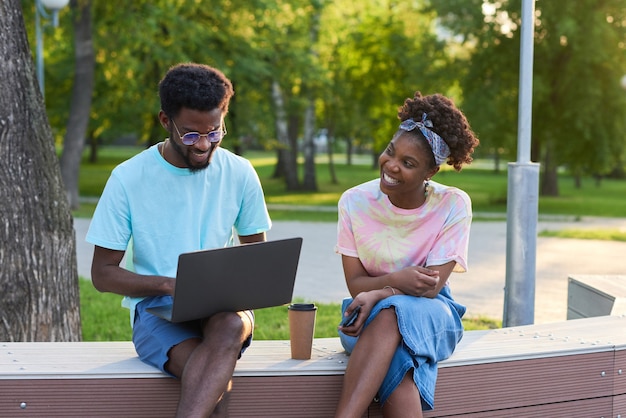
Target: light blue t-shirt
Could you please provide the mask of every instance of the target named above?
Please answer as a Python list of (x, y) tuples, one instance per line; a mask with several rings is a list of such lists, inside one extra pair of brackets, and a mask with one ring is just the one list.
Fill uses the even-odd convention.
[[(223, 148), (217, 148), (208, 167), (192, 173), (189, 169), (175, 167), (164, 160), (155, 145), (115, 167), (112, 172), (96, 208), (86, 238), (89, 243), (112, 250), (126, 250), (132, 237), (132, 267), (135, 272), (142, 275), (176, 276), (178, 257), (181, 253), (235, 245), (235, 234), (244, 236), (265, 232), (270, 229), (271, 223), (265, 203), (263, 191), (257, 174), (249, 161)], [(142, 298), (135, 298), (123, 304), (131, 309), (131, 319), (135, 304)]]

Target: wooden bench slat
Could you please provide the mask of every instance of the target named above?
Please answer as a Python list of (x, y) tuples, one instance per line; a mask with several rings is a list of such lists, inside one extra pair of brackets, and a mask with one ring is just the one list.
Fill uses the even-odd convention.
[[(6, 381), (0, 381), (0, 417), (88, 417), (92, 418), (109, 417), (134, 417), (169, 418), (173, 416), (178, 399), (179, 383), (174, 379), (61, 379), (27, 380), (23, 379), (10, 384)], [(300, 418), (315, 418), (332, 416), (338, 399), (342, 381), (342, 376), (282, 376), (276, 377), (248, 377), (234, 378), (230, 410), (230, 417), (280, 418), (292, 418), (295, 410)], [(374, 404), (364, 417), (381, 417), (380, 408)], [(24, 408), (19, 407), (24, 402)]]
[[(467, 331), (453, 357), (439, 364), (441, 368), (475, 364), (606, 351), (611, 351), (616, 347), (626, 347), (626, 333), (616, 333), (615, 329), (626, 329), (626, 317), (598, 317), (556, 323), (485, 331)], [(94, 378), (121, 373), (152, 377), (162, 373), (139, 361), (131, 342), (92, 342), (70, 343), (53, 343), (0, 343), (0, 379), (25, 377), (32, 378), (37, 376)], [(348, 360), (337, 338), (315, 339), (312, 360), (306, 361), (290, 360), (289, 341), (254, 341), (237, 365), (236, 375), (265, 375), (278, 373), (293, 374), (342, 374)]]
[(148, 379), (144, 378), (134, 379), (59, 379), (31, 380), (23, 379), (12, 381), (0, 380), (0, 417), (57, 417), (61, 418), (80, 417), (100, 418), (105, 417), (169, 417), (174, 416), (179, 396), (179, 382), (174, 379)]
[(500, 418), (507, 417), (524, 418), (553, 417), (581, 418), (600, 417), (611, 418), (612, 411), (611, 398), (598, 398), (596, 399), (587, 399), (576, 401), (553, 404), (546, 404), (500, 410), (488, 411), (483, 411), (475, 413), (464, 413), (452, 415), (447, 414), (439, 415), (434, 412), (428, 412), (424, 414), (425, 418), (463, 417), (464, 418)]
[(625, 416), (626, 406), (626, 395), (619, 395), (614, 397), (613, 398), (613, 409), (614, 415), (612, 415), (618, 417), (621, 413), (622, 418), (623, 417)]
[[(461, 415), (476, 412), (564, 402), (590, 398), (612, 397), (613, 393), (613, 380), (609, 374), (613, 364), (613, 352), (604, 352), (549, 358), (528, 359), (505, 362), (480, 364), (442, 369), (436, 387), (436, 411), (443, 410), (447, 413)], [(603, 377), (603, 371), (608, 373)]]
[[(435, 411), (427, 412), (426, 417), (566, 416), (572, 417), (605, 416), (626, 415), (626, 316), (593, 318), (496, 330), (468, 332), (452, 357), (441, 363), (437, 386)], [(76, 343), (0, 343), (0, 416), (61, 416), (65, 417), (144, 416), (171, 416), (178, 398), (179, 382), (138, 360), (131, 342)], [(345, 368), (348, 360), (337, 338), (316, 339), (311, 360), (291, 360), (288, 341), (255, 341), (237, 364), (232, 393), (231, 416), (289, 417), (296, 411), (301, 418), (331, 416), (337, 402)], [(365, 417), (381, 417), (379, 405), (373, 404)], [(27, 408), (19, 408), (22, 401)]]
[(613, 350), (616, 347), (626, 347), (626, 332), (621, 333), (615, 331), (621, 329), (626, 330), (626, 316), (607, 316), (544, 324), (506, 328), (486, 331), (472, 331), (466, 333), (454, 354), (447, 360), (440, 363), (440, 367), (447, 367), (467, 364), (517, 360), (529, 358), (547, 357)]
[[(40, 343), (0, 343), (0, 379), (33, 378), (85, 378), (122, 377), (126, 375), (137, 377), (167, 377), (163, 373), (139, 360), (131, 342), (97, 342), (53, 343), (44, 342)], [(255, 341), (238, 363), (235, 375), (245, 375), (260, 376), (282, 374), (292, 375), (343, 374), (348, 359), (337, 338), (315, 340), (311, 360), (304, 361), (290, 359), (289, 341)]]
[[(615, 356), (615, 366), (613, 371), (614, 381), (614, 393), (621, 395), (626, 395), (626, 349), (616, 351)], [(626, 329), (621, 329), (622, 332), (626, 333)], [(622, 416), (626, 417), (626, 413)], [(626, 404), (624, 409), (626, 411)]]

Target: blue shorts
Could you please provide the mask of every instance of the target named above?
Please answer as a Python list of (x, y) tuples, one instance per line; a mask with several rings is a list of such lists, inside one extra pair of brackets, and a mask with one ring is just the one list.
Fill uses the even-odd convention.
[[(437, 363), (449, 357), (462, 337), (463, 333), (462, 317), (467, 309), (452, 299), (448, 286), (445, 286), (435, 299), (402, 295), (391, 296), (381, 300), (375, 305), (365, 323), (365, 327), (384, 309), (393, 307), (396, 313), (399, 330), (402, 336), (402, 343), (398, 346), (386, 375), (378, 392), (382, 405), (397, 387), (408, 372), (412, 370), (414, 382), (419, 389), (423, 410), (431, 410), (434, 406), (435, 385), (437, 376)], [(345, 350), (350, 354), (358, 341), (358, 337), (349, 336), (339, 331), (340, 340)], [(345, 298), (342, 305), (342, 316), (352, 299)]]
[[(168, 305), (172, 302), (171, 296), (148, 297), (137, 304), (133, 328), (133, 341), (137, 354), (142, 361), (155, 367), (167, 374), (172, 375), (164, 368), (169, 359), (168, 354), (171, 348), (186, 340), (194, 338), (202, 338), (202, 320), (198, 320), (179, 323), (172, 323), (145, 311), (148, 307)], [(252, 333), (243, 344), (239, 358), (252, 341)], [(252, 311), (245, 311), (249, 314), (254, 330), (254, 315)]]

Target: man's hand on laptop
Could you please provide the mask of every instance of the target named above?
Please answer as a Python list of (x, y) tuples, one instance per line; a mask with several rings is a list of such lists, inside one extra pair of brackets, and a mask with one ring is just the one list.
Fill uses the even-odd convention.
[(163, 294), (174, 296), (176, 279), (170, 277), (162, 276), (163, 280), (161, 284), (161, 287), (163, 291)]

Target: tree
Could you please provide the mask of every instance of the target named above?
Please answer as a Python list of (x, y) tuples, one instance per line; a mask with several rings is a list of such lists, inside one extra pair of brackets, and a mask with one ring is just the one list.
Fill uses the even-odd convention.
[(91, 102), (94, 81), (94, 53), (91, 30), (91, 0), (71, 0), (71, 7), (74, 12), (74, 24), (75, 54), (76, 62), (70, 109), (60, 162), (63, 181), (67, 192), (68, 200), (72, 209), (77, 209), (79, 205), (79, 194), (78, 185), (80, 164), (90, 118)]
[[(312, 139), (320, 127), (327, 130), (330, 141), (345, 140), (350, 151), (354, 145), (377, 154), (397, 128), (395, 117), (397, 107), (416, 90), (424, 92), (458, 93), (456, 75), (449, 71), (446, 44), (438, 35), (434, 12), (424, 10), (425, 0), (402, 2), (395, 0), (355, 2), (351, 0), (324, 1), (320, 0), (236, 0), (215, 3), (210, 9), (203, 2), (173, 2), (166, 0), (135, 0), (122, 9), (114, 2), (92, 1), (93, 33), (96, 67), (88, 135), (95, 155), (93, 144), (109, 143), (119, 138), (133, 139), (139, 144), (152, 144), (162, 140), (165, 135), (155, 116), (158, 111), (157, 82), (169, 66), (184, 61), (202, 62), (222, 69), (235, 83), (236, 92), (227, 121), (229, 134), (222, 145), (237, 150), (251, 138), (258, 145), (277, 150), (278, 158), (276, 173), (283, 177), (288, 190), (317, 189)], [(75, 111), (86, 111), (87, 105), (76, 107), (67, 114), (72, 89), (72, 72), (79, 53), (78, 46), (72, 49), (70, 39), (88, 41), (79, 32), (89, 21), (83, 18), (82, 23), (76, 19), (75, 36), (69, 36), (70, 25), (63, 25), (55, 31), (46, 66), (51, 82), (46, 84), (48, 113), (58, 139), (65, 134), (62, 168), (68, 189), (74, 190), (70, 180), (65, 177), (66, 157), (79, 155), (80, 144), (74, 146), (70, 141), (80, 141), (80, 136), (69, 129), (83, 130), (75, 121)], [(304, 139), (304, 181), (299, 180), (298, 156), (302, 148), (299, 139)], [(73, 87), (88, 99), (87, 88)]]
[(562, 166), (567, 166), (572, 174), (603, 175), (614, 169), (621, 159), (626, 148), (626, 96), (620, 88), (620, 80), (626, 67), (626, 4), (620, 0), (581, 0), (558, 5), (553, 2), (540, 2), (536, 38), (536, 73), (537, 85), (534, 90), (534, 122), (533, 137), (538, 142), (544, 167), (541, 188), (542, 194), (558, 196), (557, 169)]
[(333, 135), (346, 139), (348, 151), (354, 142), (371, 149), (375, 156), (382, 150), (398, 127), (397, 110), (404, 100), (418, 90), (426, 94), (434, 92), (449, 93), (454, 81), (445, 70), (449, 63), (444, 42), (436, 37), (434, 23), (434, 14), (423, 10), (423, 2), (400, 2), (392, 0), (381, 2), (358, 2), (342, 0), (327, 8), (323, 21), (326, 25), (323, 31), (322, 61), (326, 67), (329, 78), (323, 99), (323, 121), (331, 130)]
[[(533, 90), (533, 120), (532, 124), (533, 160), (542, 164), (541, 191), (542, 195), (558, 195), (557, 168), (567, 166), (574, 175), (594, 175), (607, 173), (623, 162), (626, 141), (622, 133), (626, 130), (626, 97), (618, 86), (626, 65), (626, 8), (622, 0), (580, 0), (572, 2), (537, 1), (536, 6)], [(517, 111), (520, 20), (521, 0), (488, 1), (480, 0), (441, 0), (431, 4), (441, 18), (441, 24), (462, 40), (471, 51), (467, 64), (468, 70), (461, 84), (464, 92), (465, 111), (484, 147), (514, 149), (517, 124)]]
[(315, 163), (315, 145), (314, 140), (316, 124), (316, 114), (315, 103), (318, 90), (321, 78), (315, 69), (321, 69), (318, 60), (319, 55), (317, 51), (318, 45), (320, 25), (320, 17), (324, 7), (324, 0), (312, 0), (310, 4), (311, 6), (309, 29), (309, 38), (310, 46), (309, 56), (311, 63), (311, 69), (308, 73), (303, 88), (307, 103), (304, 113), (303, 141), (304, 153), (304, 177), (302, 186), (303, 190), (312, 191), (318, 191), (316, 176)]
[(51, 131), (46, 115), (42, 96), (39, 90), (25, 30), (20, 0), (5, 0), (0, 5), (0, 35), (3, 40), (0, 44), (0, 81), (3, 93), (0, 97), (0, 203), (1, 220), (0, 231), (0, 282), (3, 288), (0, 315), (0, 341), (76, 341), (81, 339), (79, 308), (79, 296), (73, 223), (62, 182)]

